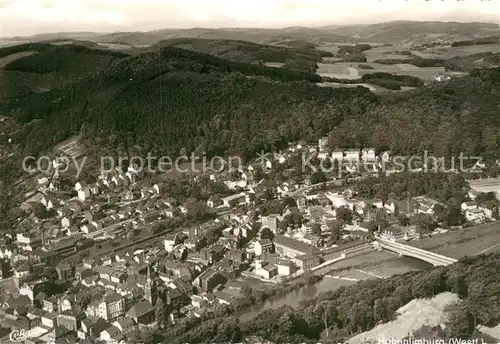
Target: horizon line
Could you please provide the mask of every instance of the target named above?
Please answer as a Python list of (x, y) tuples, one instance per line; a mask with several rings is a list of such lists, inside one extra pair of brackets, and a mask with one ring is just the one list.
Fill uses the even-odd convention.
[(195, 26), (187, 28), (171, 27), (165, 27), (149, 30), (127, 30), (105, 31), (66, 30), (62, 31), (54, 31), (38, 33), (27, 35), (1, 36), (0, 40), (22, 38), (28, 38), (45, 35), (66, 34), (72, 34), (85, 33), (89, 34), (104, 35), (124, 33), (149, 33), (167, 30), (186, 31), (199, 29), (214, 30), (250, 30), (254, 29), (265, 30), (276, 30), (276, 31), (296, 28), (311, 29), (325, 29), (331, 27), (335, 27), (339, 28), (357, 26), (366, 26), (395, 23), (446, 23), (469, 24), (493, 24), (499, 26), (499, 33), (500, 31), (500, 23), (492, 19), (491, 21), (487, 20), (483, 21), (474, 20), (470, 21), (463, 21), (457, 18), (453, 20), (393, 20), (368, 23), (333, 24), (323, 24), (318, 26), (298, 25), (278, 27), (252, 26), (220, 26), (216, 27), (204, 26)]

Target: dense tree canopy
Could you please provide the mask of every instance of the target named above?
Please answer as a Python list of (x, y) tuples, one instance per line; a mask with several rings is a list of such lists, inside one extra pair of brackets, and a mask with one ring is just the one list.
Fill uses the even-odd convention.
[[(320, 77), (314, 74), (224, 60), (212, 56), (175, 48), (165, 48), (159, 53), (148, 53), (125, 57), (114, 56), (109, 65), (95, 73), (84, 74), (65, 85), (47, 92), (16, 98), (2, 104), (0, 110), (26, 125), (18, 135), (25, 140), (25, 153), (37, 153), (72, 135), (81, 134), (86, 143), (107, 151), (129, 151), (133, 148), (145, 153), (149, 151), (176, 155), (183, 147), (188, 152), (206, 152), (210, 154), (241, 154), (249, 158), (257, 152), (280, 149), (290, 141), (301, 139), (314, 140), (331, 132), (331, 146), (346, 148), (374, 146), (377, 150), (392, 150), (396, 155), (429, 152), (440, 157), (447, 157), (462, 152), (466, 155), (498, 155), (500, 144), (498, 109), (500, 104), (500, 69), (494, 69), (474, 72), (469, 76), (441, 85), (436, 85), (379, 99), (366, 89), (335, 89), (315, 87), (311, 82), (320, 81)], [(79, 56), (93, 54), (92, 50), (65, 48), (61, 59), (54, 59), (51, 68), (67, 68), (70, 54), (75, 54), (74, 61), (79, 61)], [(40, 53), (17, 60), (10, 68), (20, 68), (32, 60), (47, 58)], [(385, 80), (385, 73), (364, 77)], [(53, 51), (42, 53), (51, 55)]]
[[(356, 285), (321, 294), (314, 299), (303, 303), (296, 310), (286, 306), (273, 310), (266, 310), (251, 320), (244, 322), (239, 322), (230, 317), (213, 318), (201, 322), (197, 320), (182, 324), (178, 330), (170, 332), (167, 336), (169, 343), (180, 343), (205, 341), (213, 341), (230, 336), (235, 342), (254, 335), (276, 342), (344, 342), (353, 335), (372, 328), (377, 324), (387, 322), (392, 320), (396, 310), (415, 298), (428, 298), (445, 291), (458, 292), (462, 300), (448, 309), (450, 316), (446, 336), (467, 339), (472, 333), (474, 321), (478, 324), (497, 324), (500, 320), (500, 305), (498, 295), (500, 288), (496, 272), (500, 257), (496, 254), (463, 259), (456, 264), (448, 267), (408, 273), (381, 280), (371, 280), (357, 283)], [(464, 289), (470, 292), (464, 293)]]

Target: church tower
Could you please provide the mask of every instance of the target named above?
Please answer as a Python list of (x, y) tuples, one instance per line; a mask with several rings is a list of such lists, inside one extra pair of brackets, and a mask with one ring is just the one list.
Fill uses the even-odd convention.
[(158, 294), (156, 282), (151, 276), (151, 267), (148, 266), (147, 275), (147, 277), (144, 288), (144, 295), (145, 299), (149, 301), (153, 306), (155, 305), (157, 300)]

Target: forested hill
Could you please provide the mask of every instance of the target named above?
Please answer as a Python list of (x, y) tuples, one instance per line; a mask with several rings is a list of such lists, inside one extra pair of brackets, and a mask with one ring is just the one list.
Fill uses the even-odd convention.
[[(262, 150), (281, 149), (287, 142), (300, 139), (314, 140), (331, 132), (331, 146), (344, 148), (373, 146), (379, 150), (390, 149), (398, 154), (421, 153), (425, 150), (444, 156), (463, 153), (499, 156), (500, 138), (500, 69), (476, 71), (469, 76), (406, 93), (379, 98), (365, 88), (349, 89), (318, 88), (314, 83), (319, 81), (319, 75), (220, 59), (213, 56), (170, 47), (162, 49), (160, 53), (147, 53), (136, 56), (115, 57), (99, 72), (84, 74), (70, 82), (47, 92), (12, 98), (0, 104), (0, 113), (11, 116), (24, 126), (13, 141), (24, 144), (25, 153), (33, 154), (49, 148), (72, 135), (80, 133), (88, 145), (107, 152), (122, 152), (134, 150), (138, 153), (178, 154), (182, 149), (213, 154), (241, 154), (250, 158)], [(28, 57), (11, 62), (24, 68), (29, 61)]]
[(206, 151), (210, 154), (236, 152), (249, 156), (258, 151), (282, 145), (290, 140), (302, 138), (313, 138), (327, 133), (346, 118), (366, 110), (366, 106), (377, 99), (367, 89), (347, 90), (320, 89), (312, 83), (320, 80), (318, 75), (223, 60), (212, 56), (174, 48), (165, 48), (160, 53), (151, 53), (118, 59), (101, 72), (60, 88), (27, 97), (12, 99), (4, 104), (4, 112), (12, 115), (19, 121), (26, 124), (25, 129), (15, 140), (26, 143), (26, 152), (35, 153), (48, 148), (71, 135), (82, 133), (89, 144), (111, 150), (116, 148), (126, 150), (138, 145), (142, 152), (152, 150), (162, 153), (177, 154), (183, 146), (190, 151), (196, 149)]
[[(237, 40), (217, 39), (183, 38), (177, 38), (158, 42), (151, 47), (153, 50), (166, 47), (176, 47), (193, 51), (213, 55), (222, 58), (235, 61), (251, 63), (260, 63), (269, 62), (284, 63), (292, 61), (302, 60), (309, 61), (314, 63), (322, 61), (322, 57), (331, 57), (334, 55), (330, 52), (317, 50), (316, 45), (303, 42), (290, 42), (290, 44), (297, 44), (297, 47), (258, 44), (250, 42)], [(285, 41), (283, 44), (289, 43)]]
[(367, 111), (350, 118), (334, 129), (330, 136), (331, 147), (375, 147), (378, 151), (390, 150), (396, 154), (423, 154), (425, 150), (440, 157), (458, 156), (462, 152), (466, 155), (477, 155), (494, 159), (500, 157), (500, 68), (476, 70), (466, 77), (458, 78), (444, 83), (434, 84), (408, 92), (383, 97), (381, 102), (375, 104)]
[(115, 60), (128, 56), (124, 53), (94, 49), (79, 45), (63, 45), (59, 46), (47, 43), (30, 43), (0, 48), (0, 103), (4, 100), (9, 98), (29, 95), (46, 91), (73, 82), (81, 78), (106, 68)]

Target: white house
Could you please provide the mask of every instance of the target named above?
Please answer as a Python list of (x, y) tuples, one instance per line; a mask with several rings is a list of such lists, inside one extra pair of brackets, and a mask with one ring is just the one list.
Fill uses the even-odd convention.
[(78, 190), (78, 198), (83, 201), (87, 200), (90, 196), (90, 190), (88, 186), (86, 186)]
[(80, 227), (80, 229), (82, 232), (83, 233), (88, 234), (96, 231), (97, 229), (97, 227), (92, 223), (88, 224), (85, 224)]
[(318, 140), (318, 147), (320, 151), (324, 151), (326, 149), (328, 142), (328, 137), (323, 137)]
[(478, 207), (476, 203), (477, 202), (470, 201), (468, 202), (463, 202), (461, 205), (461, 209), (464, 211), (475, 209), (479, 208)]
[(269, 279), (273, 277), (278, 274), (278, 269), (275, 265), (260, 261), (256, 261), (256, 265), (255, 274), (265, 279)]
[(451, 77), (447, 75), (440, 74), (434, 77), (435, 81), (440, 82), (446, 81), (451, 79)]
[(288, 183), (285, 182), (277, 187), (277, 193), (281, 195), (286, 195), (291, 191), (289, 187)]
[(117, 341), (113, 339), (118, 335), (122, 333), (121, 332), (116, 326), (113, 325), (111, 326), (105, 330), (101, 331), (100, 335), (100, 339), (108, 343), (110, 343), (114, 341), (116, 342)]
[(354, 162), (358, 162), (360, 158), (360, 151), (357, 149), (350, 149), (345, 152), (346, 156), (346, 160)]
[(372, 162), (376, 160), (376, 153), (374, 148), (367, 148), (362, 150), (362, 157), (363, 161), (370, 161)]
[(70, 217), (66, 217), (66, 216), (61, 219), (61, 224), (62, 228), (68, 228), (70, 227), (72, 223), (72, 219)]
[(54, 209), (58, 204), (61, 204), (61, 202), (57, 202), (57, 201), (55, 198), (48, 195), (43, 194), (43, 196), (40, 201), (46, 208), (48, 210)]
[(77, 192), (83, 189), (83, 188), (87, 187), (87, 183), (83, 181), (82, 181), (75, 183), (75, 189)]
[(289, 261), (280, 261), (274, 264), (277, 268), (278, 275), (283, 276), (289, 276), (293, 273), (294, 273), (296, 269), (293, 263)]
[(344, 158), (344, 154), (342, 150), (338, 149), (337, 149), (333, 151), (331, 155), (332, 161), (335, 161), (342, 162)]
[(273, 250), (274, 245), (273, 244), (271, 240), (267, 239), (262, 239), (256, 242), (254, 248), (256, 257), (257, 256), (259, 256), (265, 253), (271, 253)]

